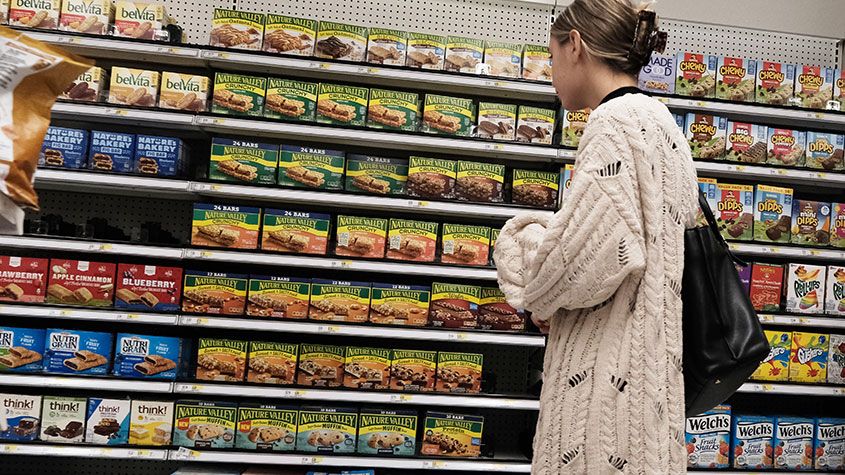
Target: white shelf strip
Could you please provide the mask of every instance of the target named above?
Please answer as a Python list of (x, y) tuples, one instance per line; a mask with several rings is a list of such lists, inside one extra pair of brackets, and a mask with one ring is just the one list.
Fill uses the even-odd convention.
[(138, 124), (165, 129), (169, 128), (190, 129), (195, 129), (195, 114), (168, 112), (155, 110), (133, 109), (104, 104), (92, 104), (61, 102), (56, 102), (52, 109), (52, 115), (77, 121), (89, 118), (94, 118), (131, 124)]
[(78, 445), (17, 444), (6, 443), (0, 445), (0, 454), (13, 455), (51, 456), (70, 457), (151, 460), (167, 460), (168, 451), (161, 449), (131, 448), (89, 447)]
[(733, 242), (728, 244), (731, 250), (743, 255), (766, 257), (771, 257), (800, 258), (804, 260), (839, 261), (845, 260), (845, 250), (840, 250), (828, 248), (813, 248), (782, 246), (775, 244), (743, 243), (737, 242)]
[(781, 384), (759, 383), (744, 383), (737, 392), (744, 393), (758, 393), (788, 395), (819, 396), (845, 396), (845, 387), (825, 386), (815, 386), (795, 384)]
[(178, 316), (171, 314), (138, 313), (119, 310), (103, 309), (87, 309), (67, 308), (32, 305), (18, 305), (0, 304), (0, 316), (21, 316), (39, 318), (56, 318), (91, 321), (120, 322), (126, 322), (163, 325), (173, 325), (177, 323)]
[(764, 324), (815, 327), (837, 329), (845, 329), (845, 316), (835, 317), (837, 316), (817, 316), (809, 315), (805, 316), (789, 315), (758, 314), (759, 321)]
[(761, 179), (767, 182), (778, 182), (837, 188), (845, 187), (845, 174), (800, 169), (777, 168), (762, 166), (748, 165), (722, 161), (710, 162), (695, 161), (695, 166), (698, 172), (710, 176), (721, 178), (748, 179)]
[(6, 373), (0, 380), (0, 386), (51, 388), (104, 391), (123, 391), (134, 392), (167, 393), (173, 392), (172, 383), (165, 381), (152, 381), (127, 379), (97, 378), (85, 376), (59, 376), (36, 374), (31, 375)]
[(845, 114), (800, 108), (787, 108), (769, 107), (753, 104), (709, 101), (705, 100), (667, 97), (658, 97), (658, 100), (666, 104), (669, 108), (739, 116), (751, 118), (755, 122), (766, 123), (766, 120), (788, 121), (794, 124), (799, 124), (811, 127), (820, 126), (828, 127), (845, 125)]
[(141, 256), (153, 258), (182, 259), (183, 249), (135, 244), (107, 243), (57, 238), (45, 238), (29, 236), (10, 236), (0, 236), (0, 246), (57, 251), (92, 252), (114, 255)]
[(189, 191), (190, 181), (114, 174), (96, 173), (72, 170), (65, 170), (45, 168), (38, 168), (36, 174), (36, 186), (40, 189), (92, 192), (102, 194), (119, 194), (123, 196), (131, 195), (162, 196), (184, 199), (192, 199), (197, 196)]

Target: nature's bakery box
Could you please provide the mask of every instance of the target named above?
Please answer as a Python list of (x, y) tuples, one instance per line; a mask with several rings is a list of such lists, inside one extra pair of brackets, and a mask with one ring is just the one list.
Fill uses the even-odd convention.
[(46, 292), (48, 269), (48, 259), (11, 256), (0, 256), (0, 301), (12, 301), (30, 303), (40, 303), (44, 302)]

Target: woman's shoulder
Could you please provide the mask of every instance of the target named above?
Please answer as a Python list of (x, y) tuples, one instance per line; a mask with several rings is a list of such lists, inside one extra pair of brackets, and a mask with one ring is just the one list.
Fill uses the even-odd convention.
[[(599, 106), (591, 113), (588, 125), (592, 127), (595, 132), (608, 129), (611, 131), (629, 128), (635, 131), (645, 130), (650, 132), (661, 130), (668, 132), (680, 131), (674, 118), (665, 105), (656, 99), (645, 94), (627, 94), (613, 99)], [(584, 135), (589, 131), (589, 126)]]

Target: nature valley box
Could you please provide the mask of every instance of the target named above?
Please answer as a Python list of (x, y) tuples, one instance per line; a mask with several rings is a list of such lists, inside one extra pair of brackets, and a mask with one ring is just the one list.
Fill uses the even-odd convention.
[(229, 402), (189, 401), (177, 401), (175, 407), (173, 445), (178, 446), (203, 449), (208, 448), (232, 448), (234, 444), (237, 416), (237, 404)]
[(476, 112), (474, 102), (470, 99), (432, 94), (427, 94), (424, 101), (423, 114), (422, 132), (445, 135), (470, 136), (475, 122)]
[(348, 408), (320, 407), (303, 407), (299, 412), (297, 440), (296, 447), (297, 451), (304, 452), (335, 454), (355, 453), (356, 448), (356, 442), (358, 415), (357, 409)]
[(343, 151), (288, 145), (282, 145), (279, 163), (279, 174), (278, 181), (280, 185), (318, 189), (339, 190), (343, 188), (343, 178), (345, 155)]
[(259, 13), (215, 8), (213, 13), (209, 44), (218, 47), (249, 50), (257, 50), (261, 48), (265, 19), (265, 14)]
[(515, 139), (515, 134), (517, 115), (517, 106), (513, 104), (509, 104), (486, 102), (480, 102), (478, 108), (478, 117), (476, 131), (476, 136), (489, 139), (511, 141)]
[(345, 348), (341, 346), (306, 344), (302, 343), (300, 347), (297, 376), (297, 384), (306, 386), (323, 387), (338, 387), (342, 385), (343, 379), (343, 369), (345, 354)]
[(508, 303), (503, 292), (497, 287), (482, 287), (479, 302), (479, 328), (487, 330), (499, 330), (515, 332), (519, 332), (524, 331), (526, 319), (524, 311), (513, 307)]
[(182, 312), (236, 315), (243, 315), (247, 288), (247, 276), (239, 274), (186, 270), (183, 291)]
[(514, 169), (512, 177), (512, 201), (514, 204), (525, 205), (537, 208), (555, 208), (557, 204), (560, 178), (559, 174), (543, 171)]
[(279, 149), (277, 145), (223, 138), (213, 138), (211, 150), (209, 170), (209, 179), (234, 182), (245, 182), (259, 184), (275, 184), (278, 164)]
[(317, 95), (318, 87), (317, 83), (274, 78), (269, 78), (267, 84), (264, 117), (276, 119), (303, 121), (314, 121), (317, 105)]
[(247, 308), (247, 315), (254, 316), (295, 319), (306, 319), (310, 295), (310, 279), (269, 276), (251, 276), (249, 282), (249, 294)]
[(346, 161), (345, 186), (345, 191), (361, 191), (383, 195), (404, 195), (408, 176), (408, 159), (389, 158), (365, 155), (349, 154)]
[(377, 89), (370, 89), (367, 126), (373, 128), (393, 130), (416, 131), (419, 125), (420, 103), (419, 95), (415, 93)]
[(432, 326), (448, 328), (476, 328), (478, 308), (481, 292), (480, 287), (468, 285), (433, 282), (429, 318)]
[(245, 370), (245, 364), (247, 357), (247, 341), (236, 340), (205, 338), (200, 338), (197, 343), (196, 379), (201, 380), (238, 382), (244, 380)]
[(415, 197), (445, 199), (453, 198), (457, 169), (457, 162), (450, 160), (412, 156), (409, 160), (407, 187), (409, 195)]
[(380, 28), (369, 28), (369, 33), (367, 51), (367, 61), (371, 63), (401, 66), (405, 65), (406, 60), (407, 38), (407, 33), (403, 31)]
[(350, 346), (346, 348), (346, 353), (344, 363), (344, 376), (343, 385), (348, 388), (359, 389), (385, 389), (389, 387), (391, 357), (391, 350), (378, 348), (363, 348)]
[(435, 258), (439, 224), (434, 222), (428, 222), (391, 218), (388, 227), (388, 246), (386, 257), (390, 259), (423, 262), (433, 262)]
[(267, 79), (263, 77), (259, 77), (217, 72), (215, 76), (212, 106), (211, 112), (230, 115), (261, 116), (265, 99)]
[(366, 322), (369, 314), (370, 300), (370, 284), (366, 282), (342, 281), (313, 279), (312, 284), (309, 314), (309, 320), (324, 320), (354, 322)]
[(235, 447), (239, 449), (267, 451), (293, 451), (295, 447), (297, 428), (298, 411), (294, 408), (263, 404), (243, 403), (238, 407), (238, 420)]
[(435, 390), (439, 392), (460, 393), (479, 393), (481, 389), (481, 383), (483, 363), (483, 354), (445, 352), (441, 351), (438, 355), (437, 366), (437, 378)]
[(165, 109), (187, 110), (196, 112), (205, 111), (209, 88), (209, 78), (202, 75), (197, 75), (183, 74), (171, 72), (164, 72), (162, 73), (159, 103), (159, 107)]
[(471, 457), (480, 457), (482, 441), (484, 418), (480, 416), (453, 414), (446, 413), (428, 412), (426, 415), (424, 431), (425, 436), (422, 445), (420, 453), (426, 456)]
[(208, 204), (194, 204), (192, 226), (192, 235), (191, 244), (195, 246), (212, 247), (223, 247), (233, 249), (256, 249), (258, 245), (259, 230), (261, 210), (257, 208)]
[(518, 111), (518, 117), (516, 133), (516, 141), (549, 145), (552, 144), (552, 138), (555, 128), (555, 110), (549, 109), (520, 105)]
[(475, 266), (486, 266), (489, 260), (490, 238), (490, 228), (482, 226), (443, 224), (441, 263), (445, 263)]
[(455, 189), (457, 198), (463, 201), (486, 202), (504, 202), (503, 192), (505, 176), (505, 165), (482, 162), (459, 161), (457, 166), (456, 183)]
[(492, 76), (515, 78), (519, 77), (523, 45), (488, 40), (485, 42), (484, 57), (484, 62), (489, 68), (488, 74)]
[(159, 90), (160, 73), (156, 71), (126, 68), (122, 67), (112, 67), (111, 74), (108, 102), (114, 104), (147, 107), (156, 106)]
[(436, 376), (437, 352), (433, 351), (413, 350), (392, 350), (390, 389), (403, 391), (430, 392), (434, 390)]
[(308, 19), (285, 16), (270, 13), (265, 16), (264, 35), (262, 50), (268, 52), (304, 56), (313, 56), (317, 29), (317, 21)]
[(266, 384), (272, 384), (287, 385), (295, 383), (295, 376), (298, 357), (299, 345), (295, 344), (272, 342), (251, 341), (249, 344), (247, 382)]
[(265, 250), (306, 254), (323, 255), (327, 254), (328, 235), (330, 230), (331, 218), (329, 214), (270, 209), (265, 209), (263, 221), (261, 250)]
[(547, 82), (551, 82), (551, 55), (547, 45), (534, 45), (526, 44), (523, 49), (522, 70), (522, 78), (525, 79)]
[(444, 69), (448, 71), (478, 74), (477, 67), (483, 60), (484, 48), (484, 40), (457, 36), (448, 36), (446, 42), (445, 64)]
[(416, 454), (416, 441), (418, 417), (416, 411), (371, 410), (364, 409), (359, 415), (358, 436), (358, 445), (357, 450), (358, 454), (389, 456), (412, 456)]
[(59, 30), (83, 33), (101, 35), (106, 34), (114, 16), (114, 7), (110, 0), (63, 0), (59, 26)]
[(821, 384), (826, 383), (827, 373), (827, 365), (829, 346), (829, 334), (798, 332), (793, 332), (791, 350), (789, 370), (789, 381), (795, 382)]
[(335, 254), (339, 256), (347, 256), (367, 258), (383, 258), (385, 254), (385, 247), (388, 223), (387, 219), (348, 216), (338, 215), (337, 220), (337, 240), (335, 250)]
[(371, 323), (382, 324), (416, 326), (426, 326), (428, 322), (428, 314), (430, 298), (430, 288), (425, 286), (411, 286), (396, 284), (385, 284), (373, 283), (369, 320)]
[(406, 66), (411, 67), (424, 69), (441, 70), (445, 59), (446, 37), (442, 36), (411, 32), (408, 35), (407, 45)]
[(325, 21), (319, 21), (317, 31), (317, 38), (315, 55), (320, 58), (339, 59), (349, 61), (360, 62), (364, 61), (367, 42), (368, 28), (354, 25)]
[(792, 332), (788, 332), (769, 330), (765, 330), (765, 336), (769, 343), (770, 347), (770, 352), (757, 369), (750, 377), (750, 379), (760, 381), (787, 381), (789, 377), (789, 371), (790, 355), (792, 340)]
[(358, 126), (365, 126), (368, 102), (368, 89), (359, 87), (320, 83), (317, 104), (317, 122), (337, 125)]

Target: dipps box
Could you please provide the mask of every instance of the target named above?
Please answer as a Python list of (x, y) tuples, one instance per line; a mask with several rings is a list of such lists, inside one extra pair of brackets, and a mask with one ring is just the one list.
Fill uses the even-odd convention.
[(831, 208), (830, 203), (804, 200), (794, 200), (793, 205), (792, 218), (791, 241), (794, 244), (817, 246), (828, 246), (830, 242), (830, 228)]
[(754, 240), (765, 242), (789, 242), (791, 229), (793, 192), (791, 188), (757, 185), (755, 195), (754, 230)]

